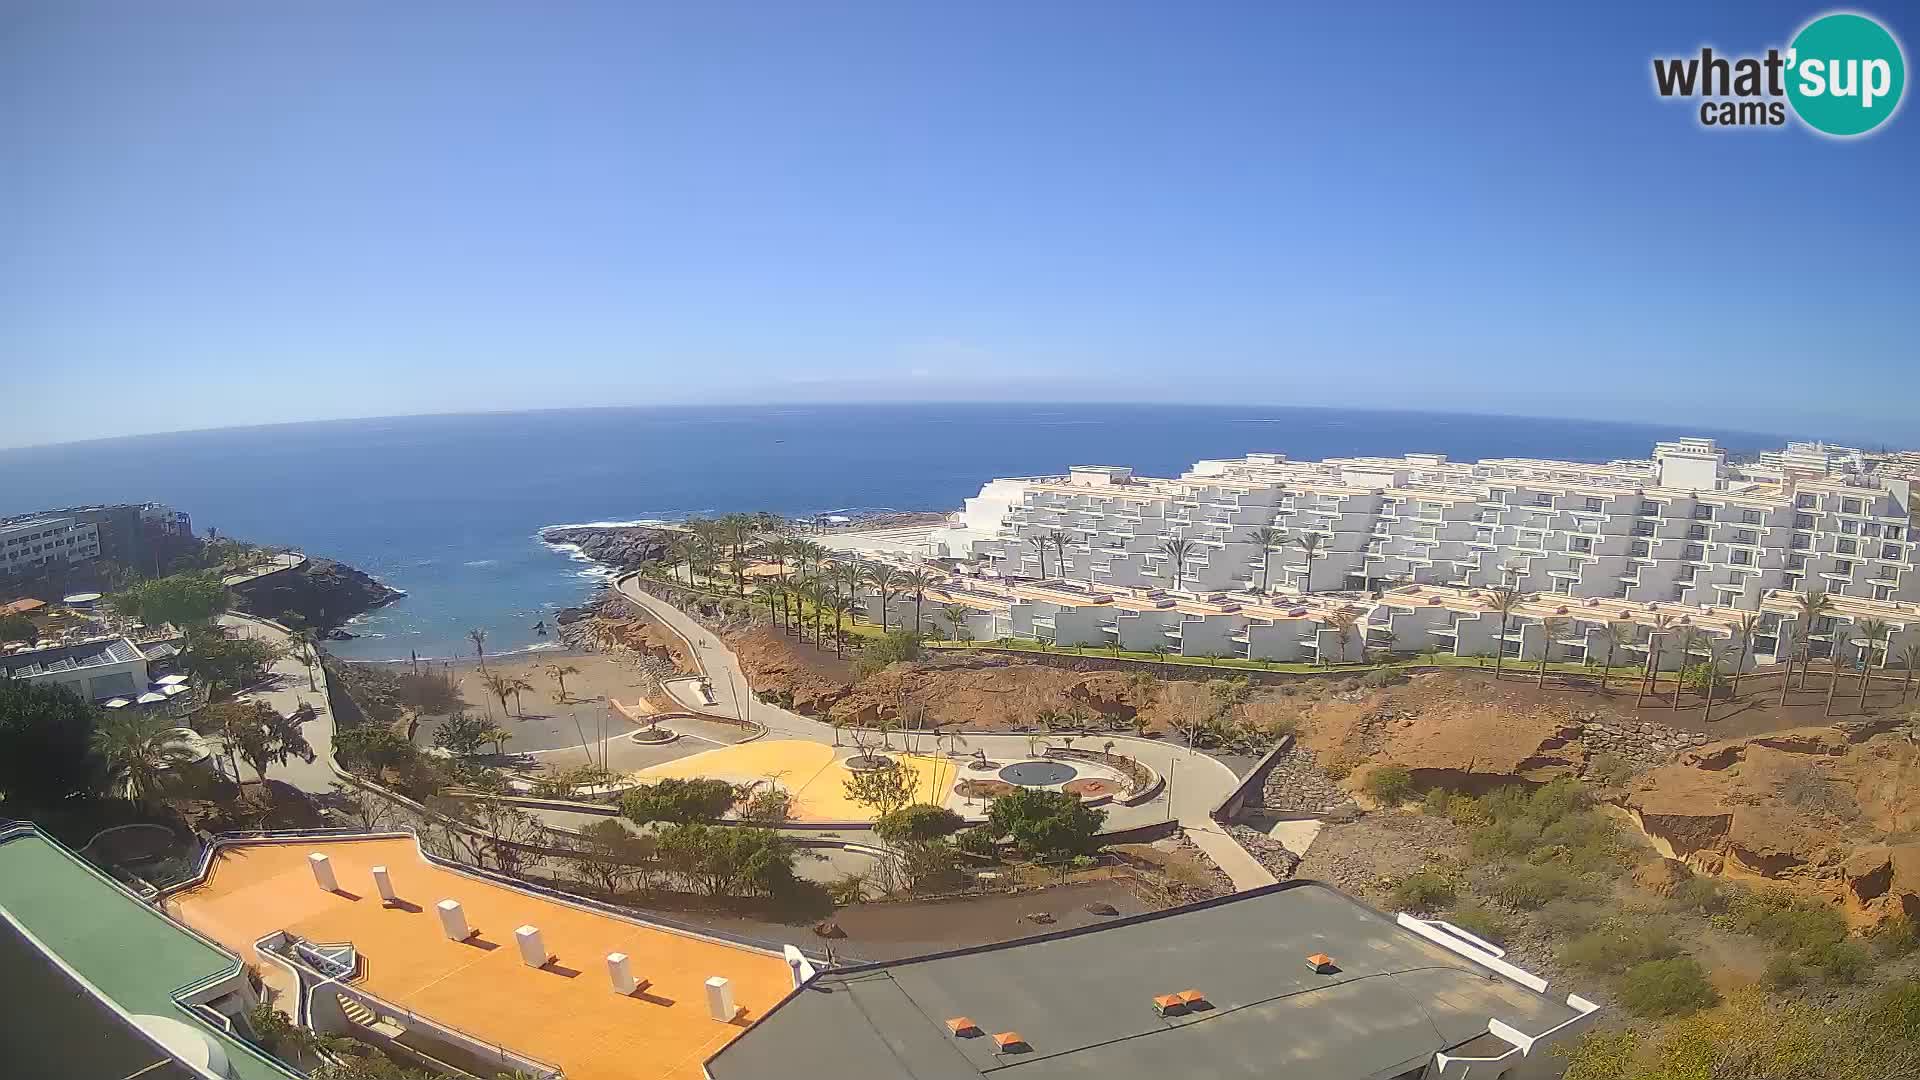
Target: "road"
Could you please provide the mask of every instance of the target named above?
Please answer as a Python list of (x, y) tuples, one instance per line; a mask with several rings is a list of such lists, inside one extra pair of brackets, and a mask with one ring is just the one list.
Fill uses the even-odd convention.
[[(1157, 770), (1167, 781), (1165, 792), (1143, 805), (1109, 807), (1108, 827), (1122, 829), (1174, 818), (1191, 840), (1222, 868), (1240, 891), (1274, 883), (1275, 878), (1211, 818), (1211, 811), (1234, 789), (1239, 780), (1226, 766), (1204, 754), (1163, 741), (1109, 735), (1128, 755)], [(768, 728), (769, 737), (785, 737), (832, 743), (838, 741), (833, 726), (760, 700), (740, 698), (749, 685), (734, 653), (721, 639), (682, 611), (640, 589), (632, 574), (615, 582), (620, 592), (683, 638), (711, 685), (716, 704), (706, 705), (693, 678), (666, 682), (666, 691), (688, 708), (750, 719)], [(1022, 758), (1030, 754), (1027, 735), (969, 735), (965, 736), (968, 750), (985, 750), (991, 758)]]

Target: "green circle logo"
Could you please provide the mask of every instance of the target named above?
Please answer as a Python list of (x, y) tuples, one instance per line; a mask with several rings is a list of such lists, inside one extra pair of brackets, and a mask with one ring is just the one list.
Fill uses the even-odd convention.
[(1878, 22), (1859, 14), (1837, 13), (1819, 17), (1801, 30), (1791, 44), (1788, 56), (1787, 95), (1796, 114), (1811, 127), (1830, 136), (1849, 137), (1867, 133), (1886, 121), (1897, 110), (1904, 87), (1904, 57), (1898, 41)]

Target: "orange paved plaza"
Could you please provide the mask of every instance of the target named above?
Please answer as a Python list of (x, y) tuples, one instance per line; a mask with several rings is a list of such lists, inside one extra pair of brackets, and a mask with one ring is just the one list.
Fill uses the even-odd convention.
[[(366, 960), (360, 989), (442, 1023), (560, 1067), (570, 1080), (625, 1078), (699, 1078), (703, 1061), (786, 995), (790, 971), (778, 956), (613, 918), (439, 868), (423, 860), (411, 839), (330, 841), (263, 843), (225, 848), (204, 885), (169, 898), (166, 905), (176, 917), (251, 959), (255, 940), (282, 929), (317, 942), (351, 941)], [(709, 1017), (704, 981), (715, 974), (729, 979), (742, 1016), (730, 1025)], [(443, 935), (434, 906), (443, 899), (458, 900), (478, 934), (474, 943), (454, 943)], [(522, 963), (513, 930), (527, 923), (538, 927), (555, 962), (545, 970)], [(610, 988), (604, 957), (611, 952), (626, 953), (642, 988), (633, 996), (616, 996)], [(343, 894), (324, 892), (316, 885), (306, 859), (314, 851), (329, 856)], [(385, 864), (397, 893), (411, 908), (384, 906), (375, 890), (369, 867)]]

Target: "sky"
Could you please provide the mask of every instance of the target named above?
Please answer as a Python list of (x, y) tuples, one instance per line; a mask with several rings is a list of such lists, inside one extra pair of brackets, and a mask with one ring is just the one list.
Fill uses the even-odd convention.
[[(1915, 269), (1920, 118), (1910, 106), (1866, 139), (1831, 141), (1799, 127), (1714, 132), (1652, 90), (1651, 58), (1782, 46), (1822, 5), (1765, 3), (1461, 4), (1130, 3), (1122, 0), (685, 4), (0, 0), (0, 447), (215, 426), (371, 415), (665, 403), (1035, 399), (1377, 406), (1675, 422), (1920, 444), (1920, 270)], [(1883, 2), (1876, 13), (1915, 50), (1920, 11)]]

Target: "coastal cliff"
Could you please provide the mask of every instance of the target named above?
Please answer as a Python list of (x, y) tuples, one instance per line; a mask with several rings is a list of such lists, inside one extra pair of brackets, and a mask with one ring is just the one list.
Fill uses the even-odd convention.
[(405, 595), (351, 566), (323, 558), (310, 558), (304, 565), (233, 586), (240, 607), (250, 613), (283, 622), (294, 616), (293, 622), (317, 630), (330, 630), (354, 617), (393, 602)]
[(555, 527), (542, 530), (541, 539), (551, 545), (573, 547), (590, 560), (621, 570), (633, 569), (646, 562), (667, 558), (672, 531), (643, 526), (581, 526), (577, 527)]

